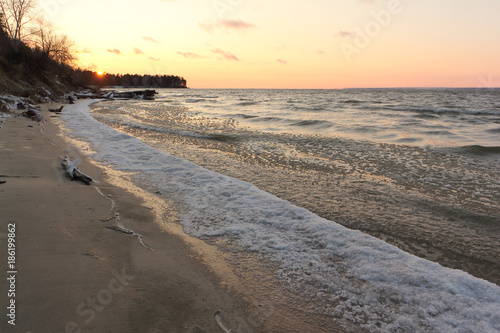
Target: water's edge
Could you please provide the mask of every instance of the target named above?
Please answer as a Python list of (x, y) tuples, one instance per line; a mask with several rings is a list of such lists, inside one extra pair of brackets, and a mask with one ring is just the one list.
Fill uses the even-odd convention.
[(80, 103), (64, 115), (66, 123), (73, 133), (90, 144), (96, 152), (92, 157), (100, 163), (112, 163), (113, 168), (133, 175), (148, 188), (171, 194), (177, 200), (180, 210), (184, 212), (181, 217), (184, 230), (190, 234), (216, 243), (224, 249), (231, 249), (233, 253), (255, 254), (280, 265), (278, 273), (281, 281), (307, 301), (313, 311), (344, 319), (362, 326), (369, 331), (415, 330), (446, 331), (459, 327), (491, 332), (497, 331), (500, 320), (500, 288), (492, 284), (456, 270), (450, 270), (408, 254), (384, 242), (356, 231), (352, 231), (260, 190), (252, 185), (205, 169), (152, 148), (135, 138), (118, 132), (94, 120), (88, 113), (88, 104)]

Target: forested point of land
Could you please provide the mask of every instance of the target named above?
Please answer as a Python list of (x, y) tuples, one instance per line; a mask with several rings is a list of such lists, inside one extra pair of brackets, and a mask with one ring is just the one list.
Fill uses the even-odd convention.
[(90, 71), (78, 71), (75, 75), (75, 80), (84, 82), (94, 86), (112, 86), (135, 87), (160, 88), (186, 88), (187, 81), (182, 77), (170, 75), (149, 75), (127, 74), (123, 75), (119, 74), (111, 74), (105, 73), (100, 75)]
[[(34, 3), (29, 0), (0, 0), (0, 94), (10, 94), (21, 97), (30, 97), (35, 103), (83, 88), (93, 88), (107, 86), (140, 87), (155, 88), (186, 88), (187, 83), (184, 78), (172, 75), (163, 75), (99, 74), (93, 71), (79, 68), (77, 56), (79, 52), (75, 44), (65, 35), (55, 32), (50, 25), (40, 20), (35, 20)], [(18, 12), (11, 12), (14, 8)]]

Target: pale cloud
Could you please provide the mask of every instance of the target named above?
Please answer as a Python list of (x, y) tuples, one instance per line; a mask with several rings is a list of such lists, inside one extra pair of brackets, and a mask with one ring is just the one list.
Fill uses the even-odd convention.
[(154, 39), (153, 38), (148, 36), (144, 36), (143, 39), (149, 42), (155, 43), (159, 44), (160, 42)]
[(222, 56), (222, 60), (223, 59), (230, 61), (240, 61), (240, 59), (238, 57), (231, 53), (218, 48), (211, 51)]
[(176, 53), (183, 56), (184, 57), (190, 59), (197, 59), (206, 58), (204, 57), (194, 53), (189, 52), (185, 52), (177, 51)]
[(148, 59), (155, 61), (160, 61), (161, 59), (156, 58), (152, 57), (148, 57)]
[(357, 37), (356, 33), (355, 32), (351, 32), (342, 30), (335, 35), (336, 37), (345, 38), (353, 38)]
[(117, 54), (115, 55), (120, 55), (122, 54), (120, 50), (118, 49), (107, 49), (107, 52)]
[(203, 22), (198, 23), (200, 27), (208, 33), (212, 33), (217, 30), (221, 30), (225, 32), (236, 31), (244, 32), (249, 29), (257, 27), (253, 24), (240, 20), (225, 19), (223, 18), (216, 20), (207, 20)]
[(145, 53), (141, 50), (137, 48), (134, 48), (134, 54), (139, 55), (143, 54)]
[(279, 63), (284, 64), (285, 65), (289, 63), (285, 60), (281, 59), (280, 59), (275, 60)]

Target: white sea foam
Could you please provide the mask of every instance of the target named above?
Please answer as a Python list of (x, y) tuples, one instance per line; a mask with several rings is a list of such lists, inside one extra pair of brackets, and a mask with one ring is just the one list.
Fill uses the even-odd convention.
[(461, 271), (449, 269), (406, 253), (382, 241), (357, 231), (353, 231), (262, 191), (248, 183), (212, 172), (148, 146), (139, 140), (98, 122), (89, 115), (89, 101), (66, 107), (63, 119), (72, 134), (90, 143), (96, 152), (93, 156), (95, 160), (111, 164), (116, 169), (137, 173), (139, 178), (174, 196), (184, 208), (182, 224), (186, 232), (199, 238), (214, 237), (235, 242), (243, 250), (253, 251), (281, 265), (280, 278), (292, 288), (313, 301), (323, 313), (347, 319), (373, 332), (500, 332), (500, 288), (493, 284), (473, 277)]

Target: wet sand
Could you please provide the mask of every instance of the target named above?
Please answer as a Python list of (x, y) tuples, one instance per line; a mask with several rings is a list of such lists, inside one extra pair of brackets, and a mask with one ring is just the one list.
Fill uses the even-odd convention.
[[(47, 108), (55, 105), (44, 105), (41, 110), (45, 120), (42, 124), (24, 118), (8, 117), (0, 130), (0, 180), (7, 182), (0, 185), (0, 261), (4, 276), (0, 280), (0, 307), (4, 313), (0, 322), (1, 332), (224, 332), (224, 328), (233, 332), (341, 332), (340, 328), (329, 318), (306, 315), (292, 306), (282, 287), (269, 280), (264, 287), (250, 277), (235, 273), (222, 254), (209, 245), (185, 235), (177, 224), (175, 207), (157, 206), (153, 195), (138, 192), (133, 186), (106, 168), (98, 166), (78, 151), (59, 134), (59, 129)], [(68, 156), (72, 159), (78, 158), (80, 169), (98, 181), (89, 186), (66, 179), (59, 163), (59, 156)], [(8, 296), (7, 265), (8, 225), (15, 225), (16, 250), (15, 267), (15, 297)], [(119, 224), (142, 236), (145, 247), (139, 242), (138, 237), (107, 228)], [(15, 326), (8, 323), (6, 306), (15, 299)], [(267, 273), (250, 274), (257, 277)]]

